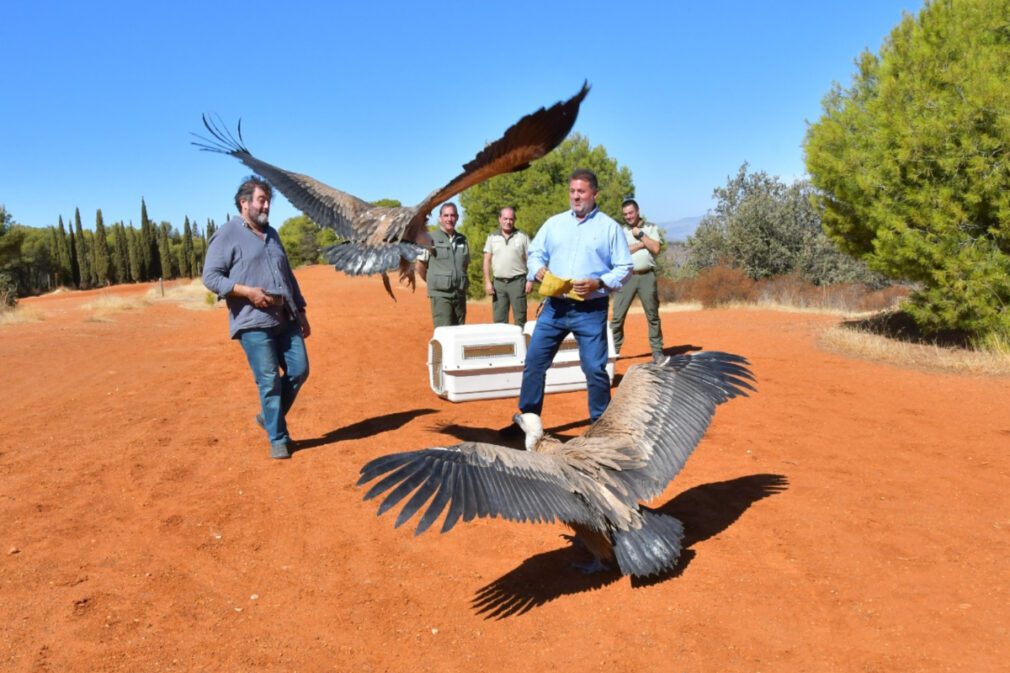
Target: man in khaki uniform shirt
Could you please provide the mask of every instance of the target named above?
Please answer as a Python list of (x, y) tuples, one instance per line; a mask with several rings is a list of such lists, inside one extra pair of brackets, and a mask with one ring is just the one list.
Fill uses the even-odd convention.
[(527, 296), (532, 288), (532, 282), (526, 280), (529, 236), (515, 228), (515, 210), (511, 207), (505, 207), (500, 210), (499, 219), (500, 229), (489, 234), (484, 249), (483, 273), (486, 293), (493, 296), (493, 320), (497, 323), (507, 323), (510, 305), (515, 323), (522, 328), (525, 323), (527, 314)]
[(657, 226), (646, 221), (640, 214), (637, 202), (629, 197), (622, 204), (622, 211), (625, 223), (622, 227), (632, 254), (633, 272), (614, 296), (611, 326), (616, 351), (620, 352), (624, 337), (624, 322), (632, 301), (637, 294), (642, 305), (648, 324), (650, 344), (654, 362), (664, 364), (669, 358), (663, 354), (663, 340), (659, 309), (657, 282), (655, 271), (656, 260), (663, 242), (662, 234)]

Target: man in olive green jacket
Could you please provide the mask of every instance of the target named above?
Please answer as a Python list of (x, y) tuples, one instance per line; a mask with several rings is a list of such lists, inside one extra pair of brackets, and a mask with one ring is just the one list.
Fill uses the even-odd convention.
[(615, 348), (619, 354), (624, 340), (624, 322), (633, 299), (637, 295), (640, 300), (647, 320), (650, 344), (654, 363), (665, 364), (670, 358), (664, 354), (656, 273), (656, 260), (664, 240), (660, 229), (640, 215), (638, 203), (632, 198), (626, 198), (622, 204), (622, 212), (625, 222), (622, 227), (632, 255), (633, 272), (614, 296), (611, 326)]
[(432, 232), (434, 252), (423, 251), (417, 258), (417, 274), (426, 282), (434, 327), (465, 324), (468, 281), (467, 271), (470, 259), (470, 253), (466, 237), (455, 230), (459, 216), (455, 203), (446, 202), (439, 209), (439, 228)]

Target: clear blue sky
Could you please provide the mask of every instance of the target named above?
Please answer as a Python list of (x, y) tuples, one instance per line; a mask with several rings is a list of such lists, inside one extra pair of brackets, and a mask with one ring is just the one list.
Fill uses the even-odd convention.
[[(96, 2), (10, 2), (4, 7), (0, 63), (0, 201), (22, 225), (45, 226), (80, 209), (85, 227), (92, 227), (99, 207), (106, 222), (139, 222), (141, 196), (152, 219), (180, 227), (186, 214), (202, 228), (208, 217), (223, 222), (238, 182), (249, 172), (234, 158), (198, 151), (189, 144), (204, 112), (215, 112), (231, 125), (241, 116), (246, 144), (255, 156), (370, 200), (387, 197), (412, 205), (459, 172), (460, 167), (522, 115), (575, 93), (585, 78), (593, 85), (574, 128), (632, 170), (642, 212), (658, 223), (703, 214), (712, 206), (711, 193), (744, 163), (789, 181), (804, 176), (802, 144), (807, 122), (816, 120), (833, 81), (848, 85), (859, 52), (878, 49), (904, 12), (918, 12), (921, 0), (642, 2), (448, 1), (436, 2), (178, 2), (174, 3)], [(281, 197), (271, 213), (274, 225), (298, 213)]]

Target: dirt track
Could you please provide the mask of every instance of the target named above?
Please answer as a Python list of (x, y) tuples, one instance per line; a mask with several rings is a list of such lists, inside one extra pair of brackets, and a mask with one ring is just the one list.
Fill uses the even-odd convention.
[[(511, 415), (514, 400), (445, 403), (426, 387), (425, 347), (431, 332), (424, 290), (391, 303), (377, 279), (348, 279), (323, 266), (298, 270), (315, 332), (308, 342), (312, 375), (289, 420), (300, 447), (290, 461), (271, 461), (253, 416), (259, 403), (240, 348), (227, 340), (225, 312), (157, 304), (95, 322), (79, 307), (97, 292), (54, 295), (24, 302), (48, 317), (41, 323), (0, 326), (3, 402), (0, 414), (0, 670), (68, 673), (106, 671), (581, 671), (644, 672), (1001, 671), (1010, 656), (1010, 434), (1008, 381), (918, 372), (845, 359), (817, 349), (817, 334), (835, 319), (801, 314), (715, 311), (663, 314), (667, 344), (733, 351), (751, 359), (760, 392), (725, 405), (686, 468), (653, 505), (685, 522), (688, 547), (675, 574), (650, 583), (610, 575), (583, 576), (568, 565), (585, 558), (558, 536), (567, 529), (483, 520), (415, 538), (410, 525), (394, 530), (389, 513), (379, 519), (354, 485), (361, 464), (383, 453), (494, 436)], [(584, 392), (548, 396), (544, 422), (565, 436), (580, 434), (586, 412)], [(648, 354), (644, 318), (630, 316), (625, 354)], [(470, 322), (490, 321), (490, 306), (471, 306)], [(619, 373), (642, 358), (618, 361)], [(142, 295), (147, 286), (114, 290)]]

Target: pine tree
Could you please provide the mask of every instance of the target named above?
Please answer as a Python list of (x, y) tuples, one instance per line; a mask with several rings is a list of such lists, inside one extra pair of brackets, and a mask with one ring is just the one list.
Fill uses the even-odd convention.
[(980, 337), (1010, 337), (1010, 200), (1010, 173), (1007, 169), (1010, 138), (1010, 32), (1010, 0), (927, 1), (917, 15), (906, 14), (877, 53), (863, 52), (849, 88), (835, 85), (823, 101), (824, 115), (808, 129), (805, 145), (807, 169), (824, 205), (824, 230), (848, 252), (866, 260), (871, 267), (892, 277), (913, 282), (917, 288), (903, 307), (928, 333), (957, 328)]
[(75, 208), (75, 228), (77, 239), (77, 255), (80, 281), (77, 287), (84, 288), (92, 287), (92, 267), (91, 260), (92, 254), (90, 250), (82, 228), (79, 208)]
[(96, 215), (96, 224), (94, 237), (95, 241), (95, 258), (94, 272), (97, 286), (102, 286), (108, 285), (112, 280), (111, 276), (109, 248), (104, 224), (101, 209), (98, 209)]

